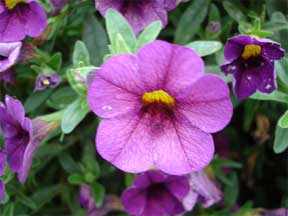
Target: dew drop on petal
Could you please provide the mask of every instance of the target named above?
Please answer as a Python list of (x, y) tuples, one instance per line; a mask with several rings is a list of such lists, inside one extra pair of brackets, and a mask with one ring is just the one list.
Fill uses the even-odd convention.
[(267, 90), (271, 88), (273, 86), (271, 84), (267, 84), (265, 87), (266, 90), (267, 88)]
[(112, 106), (108, 105), (106, 105), (101, 108), (104, 110), (112, 110)]

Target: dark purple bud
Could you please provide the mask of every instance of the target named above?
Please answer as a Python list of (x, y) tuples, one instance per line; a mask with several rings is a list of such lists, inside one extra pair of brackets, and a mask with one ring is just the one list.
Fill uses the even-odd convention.
[(212, 21), (208, 24), (207, 29), (209, 31), (215, 33), (217, 33), (221, 31), (221, 23), (219, 22)]

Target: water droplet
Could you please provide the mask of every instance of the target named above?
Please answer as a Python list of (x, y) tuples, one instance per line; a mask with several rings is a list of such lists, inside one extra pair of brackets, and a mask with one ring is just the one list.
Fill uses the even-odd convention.
[(112, 110), (112, 106), (106, 105), (101, 108), (104, 110)]
[(267, 90), (271, 88), (273, 86), (271, 84), (267, 84), (265, 87), (266, 90), (267, 88)]
[(250, 80), (253, 78), (251, 76), (247, 76), (247, 79)]

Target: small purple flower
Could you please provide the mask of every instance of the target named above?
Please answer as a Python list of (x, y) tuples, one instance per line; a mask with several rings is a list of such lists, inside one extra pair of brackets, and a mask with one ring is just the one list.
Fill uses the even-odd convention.
[(217, 76), (205, 73), (204, 63), (200, 57), (191, 49), (167, 43), (163, 41), (156, 41), (142, 47), (136, 55), (124, 54), (109, 58), (99, 69), (88, 89), (88, 102), (93, 112), (103, 118), (97, 131), (96, 142), (97, 149), (102, 157), (124, 171), (134, 173), (146, 171), (153, 166), (169, 174), (180, 175), (200, 170), (210, 162), (214, 153), (214, 145), (211, 133), (217, 132), (226, 126), (232, 117), (232, 106), (227, 85), (222, 79)]
[(104, 199), (102, 206), (100, 208), (96, 208), (94, 199), (90, 188), (88, 185), (82, 184), (80, 187), (79, 201), (81, 206), (82, 207), (86, 209), (87, 209), (87, 216), (105, 216), (112, 210), (121, 210), (120, 202), (118, 197), (111, 195), (107, 195)]
[(41, 140), (45, 137), (48, 132), (55, 127), (55, 124), (46, 122), (40, 119), (36, 119), (32, 120), (26, 117), (23, 106), (21, 102), (7, 95), (5, 98), (6, 105), (0, 102), (0, 126), (2, 130), (5, 141), (5, 151), (7, 154), (8, 163), (12, 171), (18, 173), (18, 178), (22, 185), (25, 181), (32, 163), (33, 157), (36, 149)]
[(153, 216), (176, 215), (185, 212), (182, 202), (185, 197), (189, 191), (189, 181), (188, 176), (176, 176), (168, 175), (156, 170), (151, 170), (139, 175), (135, 179), (131, 188), (126, 189), (123, 193), (121, 198), (125, 209), (130, 215)]
[(204, 208), (207, 208), (223, 199), (223, 195), (222, 193), (214, 183), (209, 178), (206, 173), (202, 170), (203, 171), (194, 172), (190, 174), (190, 178), (189, 182), (190, 186), (190, 191), (188, 195), (185, 198), (183, 202), (184, 206), (187, 211), (191, 211), (194, 207), (197, 202), (200, 202)]
[(11, 67), (17, 63), (20, 53), (22, 45), (22, 43), (20, 42), (12, 42), (10, 43), (0, 43), (0, 81), (2, 80), (5, 82), (12, 84), (14, 81), (13, 71), (12, 71)]
[(163, 27), (165, 27), (168, 21), (167, 14), (168, 11), (174, 9), (177, 5), (177, 0), (139, 0), (135, 1), (119, 0), (95, 0), (96, 8), (105, 17), (106, 12), (110, 7), (120, 12), (128, 21), (133, 28), (135, 33), (137, 34), (147, 26), (154, 21), (159, 20), (162, 22)]
[(49, 87), (50, 88), (55, 88), (60, 84), (62, 80), (60, 76), (58, 74), (54, 73), (49, 73), (51, 74), (42, 74), (37, 77), (35, 85), (35, 91), (41, 91)]
[(54, 16), (58, 15), (61, 10), (64, 6), (66, 4), (67, 0), (50, 0), (51, 4), (52, 4), (53, 8), (51, 12), (53, 16)]
[(207, 30), (211, 32), (216, 33), (220, 32), (221, 28), (221, 23), (219, 22), (213, 21), (209, 23), (207, 27)]
[[(4, 174), (6, 164), (5, 161), (5, 156), (4, 152), (0, 150), (0, 177)], [(0, 203), (3, 200), (5, 191), (5, 187), (4, 182), (0, 179)]]
[(276, 87), (276, 74), (275, 70), (274, 65), (275, 60), (281, 59), (285, 55), (285, 51), (281, 48), (279, 44), (274, 41), (268, 39), (264, 39), (248, 35), (241, 35), (230, 38), (226, 43), (224, 51), (224, 55), (226, 59), (226, 63), (221, 66), (221, 70), (226, 74), (233, 74), (234, 78), (233, 82), (234, 90), (238, 98), (242, 99), (246, 98), (255, 93), (257, 89), (262, 92), (266, 93), (270, 93), (274, 91)]
[(19, 41), (23, 40), (26, 36), (35, 37), (39, 36), (45, 29), (47, 25), (47, 20), (45, 11), (42, 7), (37, 1), (33, 0), (0, 0), (0, 42), (12, 42)]

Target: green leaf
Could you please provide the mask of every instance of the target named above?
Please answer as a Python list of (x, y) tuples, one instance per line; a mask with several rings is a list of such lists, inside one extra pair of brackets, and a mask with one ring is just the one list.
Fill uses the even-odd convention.
[(111, 9), (109, 9), (106, 13), (105, 19), (106, 23), (107, 32), (108, 32), (109, 39), (114, 50), (115, 44), (116, 46), (117, 35), (120, 34), (130, 49), (130, 50), (134, 50), (135, 49), (137, 40), (132, 28), (121, 14), (115, 10)]
[(88, 50), (84, 42), (78, 40), (75, 45), (75, 46), (72, 59), (73, 64), (75, 67), (84, 66), (89, 66), (90, 64), (90, 58)]
[(219, 157), (215, 157), (211, 163), (214, 166), (220, 168), (224, 167), (235, 168), (242, 168), (242, 164), (238, 162), (236, 162), (232, 160), (227, 159)]
[(107, 34), (101, 24), (94, 15), (95, 14), (89, 14), (84, 21), (84, 26), (82, 38), (85, 43), (90, 54), (90, 59), (92, 64), (97, 66), (101, 64), (105, 55), (108, 54), (108, 41)]
[(194, 41), (190, 43), (185, 46), (188, 47), (192, 49), (199, 55), (202, 57), (210, 55), (217, 52), (217, 51), (221, 50), (222, 46), (222, 43), (218, 41)]
[(276, 154), (282, 153), (288, 146), (288, 128), (281, 128), (279, 125), (279, 121), (278, 124), (276, 127), (274, 143), (273, 149)]
[(270, 94), (268, 94), (257, 92), (250, 97), (252, 99), (262, 100), (267, 101), (275, 101), (279, 102), (286, 103), (288, 104), (288, 95), (282, 92), (276, 90)]
[(65, 152), (63, 153), (62, 154), (58, 156), (58, 159), (61, 165), (64, 170), (71, 174), (74, 173), (80, 172), (80, 169), (78, 165), (73, 159), (71, 155)]
[(282, 128), (288, 128), (288, 109), (282, 116), (279, 120), (278, 125)]
[(74, 174), (69, 175), (68, 178), (68, 182), (73, 185), (79, 185), (85, 183), (85, 179), (83, 175), (83, 174), (74, 173)]
[(102, 204), (105, 196), (105, 190), (104, 186), (98, 183), (99, 182), (95, 182), (91, 185), (92, 193), (94, 198), (95, 204), (97, 208), (101, 207)]
[(125, 173), (125, 185), (126, 187), (130, 187), (131, 186), (133, 181), (134, 181), (135, 177), (136, 177), (135, 174)]
[(223, 6), (226, 11), (232, 19), (233, 19), (238, 23), (240, 24), (242, 22), (246, 22), (246, 17), (240, 8), (241, 7), (237, 5), (235, 1), (231, 2), (232, 1), (224, 1), (223, 4)]
[(90, 159), (88, 158), (84, 160), (85, 170), (83, 170), (84, 173), (89, 172), (90, 172), (96, 177), (94, 178), (98, 178), (100, 174), (100, 167), (98, 161), (95, 159)]
[(127, 53), (131, 53), (132, 55), (132, 51), (124, 39), (121, 34), (117, 34), (116, 36), (115, 43), (113, 47), (111, 47), (112, 51), (111, 55), (112, 54), (115, 55)]
[(139, 35), (136, 46), (136, 51), (144, 45), (155, 40), (158, 36), (159, 35), (162, 28), (162, 23), (159, 21), (155, 21), (145, 28), (141, 34)]
[(188, 7), (180, 19), (180, 20), (177, 26), (175, 34), (174, 42), (180, 44), (185, 44), (189, 42), (194, 35), (198, 32), (202, 22), (203, 22), (207, 15), (208, 7), (210, 0), (194, 0), (192, 4)]
[(85, 117), (89, 112), (90, 110), (87, 103), (85, 98), (83, 99), (79, 98), (76, 100), (65, 109), (62, 117), (61, 126), (62, 131), (66, 134), (71, 133), (75, 128)]
[(225, 206), (228, 208), (232, 208), (234, 205), (236, 203), (239, 192), (239, 186), (238, 179), (236, 173), (232, 173), (231, 177), (230, 175), (229, 178), (230, 182), (231, 180), (231, 185), (226, 185), (224, 191), (224, 198)]
[(288, 87), (288, 58), (286, 57), (285, 57), (280, 60), (281, 61), (276, 61), (275, 67), (276, 65), (276, 71), (278, 76), (284, 84)]
[(0, 212), (1, 216), (12, 216), (16, 215), (14, 213), (14, 203), (8, 203), (10, 204), (6, 204), (5, 207), (4, 205)]
[(47, 100), (47, 99), (51, 94), (53, 90), (51, 89), (45, 89), (47, 90), (35, 92), (31, 94), (30, 95), (26, 100), (24, 104), (24, 106), (26, 113), (30, 113), (35, 110)]
[(58, 73), (61, 67), (62, 63), (62, 55), (59, 51), (58, 53), (54, 54), (47, 63), (47, 65), (57, 73)]
[(37, 208), (35, 210), (41, 209), (44, 205), (48, 203), (56, 196), (60, 193), (61, 189), (61, 185), (52, 185), (41, 189), (35, 192), (32, 196), (32, 198), (36, 204)]
[(65, 108), (74, 101), (77, 97), (77, 95), (74, 90), (70, 87), (63, 87), (55, 90), (46, 102), (49, 107), (56, 109), (61, 109)]

